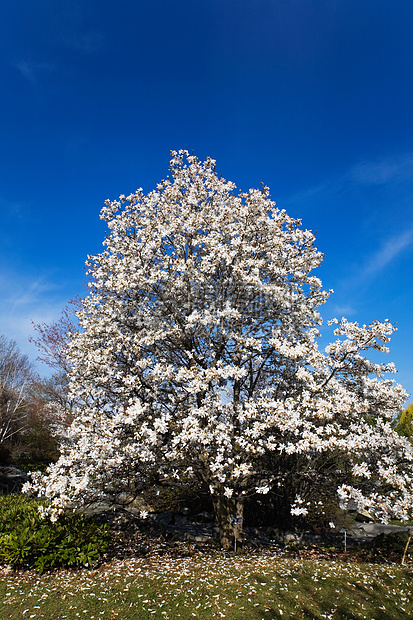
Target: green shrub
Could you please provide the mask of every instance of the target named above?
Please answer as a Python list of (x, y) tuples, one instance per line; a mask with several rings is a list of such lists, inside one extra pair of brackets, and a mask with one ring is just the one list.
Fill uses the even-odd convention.
[(80, 514), (66, 513), (60, 516), (57, 521), (52, 522), (48, 519), (42, 519), (38, 509), (38, 505), (45, 505), (45, 502), (19, 495), (11, 494), (0, 498), (0, 560), (17, 567), (34, 568), (41, 573), (46, 569), (65, 566), (91, 566), (95, 564), (103, 552), (107, 549), (109, 542), (109, 535), (106, 527), (96, 525), (90, 518)]
[(407, 533), (382, 533), (374, 538), (372, 545), (373, 550), (377, 553), (387, 557), (391, 554), (403, 554), (406, 545), (409, 537)]

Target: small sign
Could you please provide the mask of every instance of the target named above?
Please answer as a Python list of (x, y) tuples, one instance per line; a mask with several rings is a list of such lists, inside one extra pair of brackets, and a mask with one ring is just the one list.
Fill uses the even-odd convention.
[(239, 516), (232, 516), (230, 519), (231, 524), (235, 525), (239, 525), (242, 524), (243, 520), (243, 518)]

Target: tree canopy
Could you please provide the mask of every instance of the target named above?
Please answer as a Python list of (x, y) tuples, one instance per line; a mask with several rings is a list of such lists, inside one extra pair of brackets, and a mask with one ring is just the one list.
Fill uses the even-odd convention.
[(336, 339), (322, 352), (317, 343), (322, 322), (319, 309), (329, 296), (314, 272), (323, 260), (313, 234), (275, 205), (266, 186), (243, 192), (216, 173), (214, 160), (201, 161), (184, 151), (172, 152), (169, 177), (146, 195), (141, 189), (116, 201), (107, 201), (100, 215), (109, 228), (103, 253), (88, 258), (89, 294), (82, 302), (79, 318), (81, 329), (72, 337), (69, 350), (72, 397), (82, 403), (69, 430), (70, 440), (46, 477), (35, 476), (32, 488), (53, 498), (56, 510), (73, 501), (85, 502), (132, 488), (136, 493), (151, 481), (174, 485), (202, 484), (211, 494), (224, 546), (229, 546), (232, 534), (230, 516), (242, 516), (243, 499), (252, 493), (265, 494), (275, 485), (282, 486), (295, 462), (297, 483), (289, 505), (294, 514), (304, 514), (321, 480), (327, 482), (344, 506), (351, 501), (386, 521), (391, 515), (407, 519), (412, 508), (412, 446), (391, 429), (391, 420), (407, 396), (402, 388), (386, 375), (395, 372), (394, 365), (370, 362), (365, 353), (372, 349), (385, 353), (394, 328), (388, 320), (361, 326), (343, 319), (330, 321)]
[(413, 403), (410, 403), (407, 408), (400, 412), (396, 419), (394, 427), (395, 429), (400, 435), (411, 439), (413, 436)]

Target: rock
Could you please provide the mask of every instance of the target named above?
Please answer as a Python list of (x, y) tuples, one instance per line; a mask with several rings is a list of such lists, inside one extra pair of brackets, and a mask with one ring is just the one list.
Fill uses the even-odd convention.
[(286, 532), (284, 535), (284, 544), (287, 545), (291, 543), (298, 544), (302, 543), (302, 534), (298, 533), (290, 532)]
[(177, 520), (183, 521), (182, 520), (188, 521), (185, 517), (179, 516), (171, 512), (163, 512), (154, 515), (154, 519), (158, 522), (165, 526), (175, 525), (177, 522)]
[(206, 511), (204, 511), (199, 513), (192, 517), (191, 521), (198, 523), (211, 523), (213, 522), (215, 518), (213, 513), (210, 513)]
[(12, 465), (5, 466), (0, 466), (0, 492), (8, 494), (9, 493), (20, 492), (23, 485), (25, 483), (28, 481), (28, 475), (22, 470)]
[(116, 509), (112, 504), (107, 502), (101, 501), (101, 502), (97, 501), (83, 507), (79, 509), (81, 512), (89, 516), (98, 516), (102, 514), (110, 513), (110, 512), (114, 513)]
[(95, 521), (99, 524), (106, 524), (113, 532), (122, 533), (126, 533), (129, 535), (133, 535), (140, 529), (141, 523), (140, 519), (128, 512), (116, 510), (111, 510), (104, 512), (102, 512), (95, 516)]
[(149, 504), (141, 497), (126, 493), (121, 493), (118, 498), (118, 504), (128, 511), (134, 514), (138, 514), (141, 512), (146, 512), (151, 513), (155, 512), (154, 507)]
[(133, 496), (122, 492), (114, 501), (108, 500), (97, 501), (83, 507), (81, 510), (84, 514), (97, 516), (103, 513), (107, 514), (116, 513), (128, 513), (136, 517), (139, 517), (141, 512), (145, 512), (150, 513), (154, 512), (153, 507), (144, 502), (142, 498)]
[(406, 526), (376, 523), (357, 523), (350, 527), (348, 531), (350, 536), (357, 539), (361, 538), (372, 539), (382, 534), (398, 533), (403, 534), (410, 534), (413, 529), (411, 526)]
[(363, 510), (359, 510), (356, 515), (355, 520), (357, 522), (361, 522), (374, 523), (374, 516), (373, 516), (367, 511)]

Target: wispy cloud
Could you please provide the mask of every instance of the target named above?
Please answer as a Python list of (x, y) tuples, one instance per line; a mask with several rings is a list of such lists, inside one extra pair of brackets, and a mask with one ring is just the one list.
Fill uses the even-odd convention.
[(8, 217), (21, 218), (27, 211), (28, 206), (17, 200), (11, 200), (7, 199), (3, 196), (0, 195), (0, 210), (3, 217), (6, 216)]
[(22, 58), (12, 63), (12, 66), (17, 69), (20, 73), (30, 84), (34, 86), (38, 84), (39, 76), (46, 73), (53, 73), (56, 69), (56, 64), (48, 62), (37, 62), (30, 59), (26, 59)]
[[(367, 285), (368, 281), (376, 278), (404, 252), (409, 251), (413, 245), (413, 220), (411, 208), (413, 200), (413, 152), (405, 152), (374, 159), (359, 161), (341, 173), (326, 179), (317, 185), (293, 196), (287, 201), (302, 209), (307, 204), (310, 210), (319, 209), (316, 216), (327, 219), (323, 234), (328, 234), (331, 247), (328, 251), (330, 256), (335, 253), (336, 261), (340, 262), (338, 257), (344, 256), (348, 268), (343, 278), (336, 282), (335, 287), (348, 294), (355, 291), (358, 285)], [(350, 238), (351, 251), (346, 253), (343, 230)], [(332, 228), (329, 224), (332, 216), (343, 225)], [(394, 216), (394, 210), (398, 213), (402, 224), (398, 226)], [(333, 242), (337, 238), (340, 242), (340, 247), (336, 249)], [(352, 314), (347, 309), (345, 314)], [(356, 261), (355, 251), (358, 255)]]
[(29, 336), (34, 335), (33, 323), (51, 323), (59, 318), (62, 310), (68, 301), (63, 298), (62, 291), (58, 286), (52, 283), (46, 275), (35, 278), (25, 277), (15, 273), (3, 271), (0, 275), (0, 285), (2, 293), (0, 307), (0, 333), (15, 341), (22, 352), (28, 354), (31, 360), (35, 361), (38, 353), (35, 347), (29, 341)]
[(332, 303), (328, 300), (328, 310), (331, 316), (343, 317), (347, 317), (356, 314), (356, 310), (353, 306), (349, 305), (343, 305)]
[(413, 153), (406, 153), (401, 155), (391, 156), (373, 161), (363, 161), (353, 166), (350, 170), (348, 176), (355, 182), (361, 184), (381, 185), (388, 183), (401, 182), (409, 179), (413, 179)]
[(350, 187), (354, 186), (395, 185), (407, 182), (413, 182), (413, 153), (409, 152), (403, 154), (393, 155), (373, 160), (364, 160), (357, 163), (345, 170), (340, 174), (325, 179), (317, 185), (309, 188), (293, 195), (282, 202), (285, 205), (304, 202), (319, 197), (325, 198), (344, 191), (348, 191)]
[[(340, 282), (337, 288), (341, 294), (349, 294), (350, 290), (354, 292), (359, 288), (369, 284), (369, 281), (374, 281), (382, 272), (386, 268), (404, 252), (413, 246), (413, 226), (407, 230), (398, 233), (389, 238), (380, 246), (371, 252), (369, 256), (356, 267), (351, 269), (345, 279)], [(352, 313), (347, 310), (347, 315)]]
[(327, 179), (318, 185), (296, 193), (283, 200), (283, 208), (291, 204), (309, 203), (313, 199), (315, 199), (320, 196), (326, 197), (335, 193), (340, 190), (344, 182), (344, 177), (338, 177)]
[(407, 248), (413, 243), (413, 227), (408, 230), (395, 235), (386, 241), (370, 258), (361, 272), (359, 277), (363, 279), (377, 274)]
[(12, 312), (15, 312), (22, 308), (36, 304), (47, 294), (56, 290), (56, 286), (46, 281), (45, 277), (40, 277), (40, 278), (30, 281), (25, 282), (23, 287), (21, 287), (22, 283), (21, 282), (19, 288), (15, 289), (15, 282), (13, 292), (9, 295), (8, 300)]

